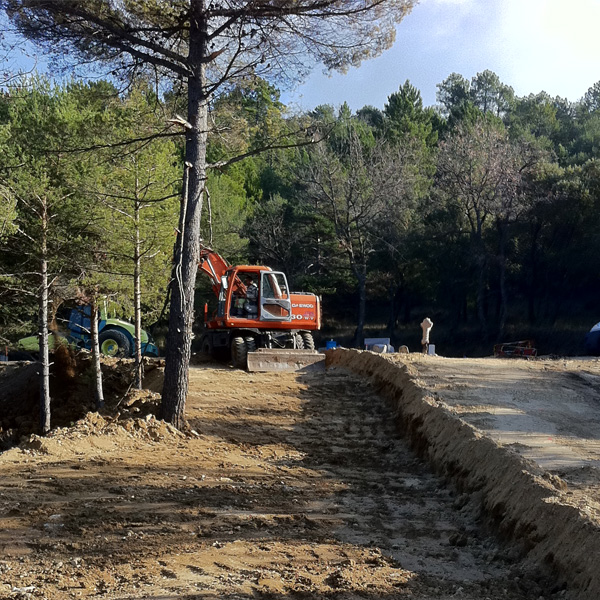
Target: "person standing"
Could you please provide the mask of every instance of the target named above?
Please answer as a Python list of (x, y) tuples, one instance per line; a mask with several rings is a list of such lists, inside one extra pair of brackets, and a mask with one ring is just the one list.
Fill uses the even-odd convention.
[(423, 333), (422, 339), (421, 344), (422, 342), (422, 352), (427, 355), (429, 351), (429, 343), (430, 345), (429, 337), (430, 331), (433, 326), (433, 322), (427, 317), (422, 321), (421, 326)]

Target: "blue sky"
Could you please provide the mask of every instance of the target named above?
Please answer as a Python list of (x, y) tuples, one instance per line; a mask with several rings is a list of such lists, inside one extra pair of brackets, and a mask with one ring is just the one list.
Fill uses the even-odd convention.
[[(492, 70), (521, 97), (542, 91), (574, 101), (579, 100), (589, 88), (600, 79), (600, 0), (422, 0), (399, 26), (394, 46), (377, 59), (364, 62), (360, 68), (351, 70), (345, 75), (323, 75), (318, 66), (303, 84), (282, 94), (282, 100), (293, 109), (309, 110), (320, 104), (341, 105), (345, 100), (354, 111), (368, 104), (382, 109), (389, 95), (397, 90), (407, 79), (420, 90), (425, 105), (435, 105), (436, 85), (454, 71), (469, 79), (485, 69)], [(46, 63), (40, 55), (37, 68), (43, 69)], [(23, 63), (23, 57), (15, 57), (16, 63)]]
[(344, 100), (355, 110), (369, 104), (382, 109), (388, 96), (399, 88), (407, 79), (420, 90), (425, 105), (435, 105), (436, 84), (441, 82), (454, 71), (469, 79), (485, 69), (493, 70), (504, 83), (512, 86), (519, 97), (542, 91), (574, 101), (579, 100), (590, 86), (600, 80), (600, 0), (422, 0), (399, 26), (395, 46), (380, 57), (370, 61), (344, 75), (326, 76), (316, 69), (304, 84), (282, 96), (284, 102), (301, 109), (310, 109), (320, 104), (340, 105)]

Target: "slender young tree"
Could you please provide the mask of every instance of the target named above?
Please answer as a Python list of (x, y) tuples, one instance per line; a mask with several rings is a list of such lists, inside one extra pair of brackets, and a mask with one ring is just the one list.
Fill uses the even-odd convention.
[(489, 265), (489, 254), (485, 242), (485, 229), (493, 218), (492, 212), (494, 204), (497, 200), (501, 182), (504, 174), (501, 168), (501, 158), (497, 151), (503, 137), (500, 125), (482, 119), (474, 127), (467, 123), (460, 123), (444, 143), (442, 143), (438, 157), (438, 167), (437, 182), (440, 189), (444, 191), (450, 201), (457, 203), (461, 215), (468, 228), (471, 247), (471, 259), (474, 264), (477, 282), (477, 311), (482, 336), (486, 338), (488, 331), (484, 299), (485, 300), (487, 280), (486, 275)]
[(40, 370), (40, 426), (43, 433), (48, 432), (51, 425), (50, 402), (49, 315), (54, 314), (52, 289), (59, 280), (67, 280), (78, 275), (74, 266), (76, 256), (82, 253), (82, 241), (87, 222), (87, 216), (81, 196), (72, 192), (66, 182), (69, 172), (83, 170), (81, 164), (73, 157), (62, 156), (59, 149), (77, 126), (77, 118), (85, 119), (85, 111), (74, 109), (73, 99), (65, 89), (53, 88), (41, 79), (26, 78), (8, 88), (3, 99), (6, 104), (3, 114), (4, 125), (10, 132), (10, 140), (0, 162), (0, 177), (3, 184), (17, 201), (12, 235), (6, 242), (3, 253), (6, 262), (0, 270), (9, 281), (11, 296), (6, 299), (16, 305), (23, 304), (23, 297), (32, 294), (37, 300)]
[[(141, 390), (143, 370), (141, 332), (143, 306), (154, 306), (167, 288), (170, 269), (170, 259), (173, 243), (173, 232), (176, 226), (177, 214), (173, 199), (176, 193), (173, 188), (174, 148), (164, 148), (165, 143), (159, 141), (148, 148), (132, 153), (117, 164), (112, 161), (108, 163), (111, 169), (105, 182), (96, 193), (103, 208), (103, 224), (110, 233), (103, 248), (105, 258), (104, 265), (99, 267), (98, 277), (103, 283), (104, 290), (117, 292), (121, 300), (119, 304), (133, 306), (135, 333), (134, 347), (135, 363), (135, 386)], [(150, 289), (150, 280), (154, 289)]]
[[(526, 175), (539, 159), (539, 155), (510, 141), (503, 125), (492, 119), (482, 118), (473, 125), (466, 123), (459, 124), (446, 141), (442, 143), (438, 159), (438, 186), (451, 202), (459, 208), (470, 235), (471, 257), (475, 267), (477, 283), (477, 312), (483, 337), (488, 335), (485, 299), (490, 258), (494, 256), (499, 269), (500, 307), (499, 333), (504, 329), (507, 310), (506, 274), (508, 235), (509, 226), (524, 215), (535, 201), (526, 190)], [(497, 253), (490, 251), (485, 233), (492, 224), (496, 227), (498, 235)]]
[(332, 223), (335, 239), (345, 256), (350, 270), (357, 284), (358, 298), (356, 327), (353, 343), (360, 348), (363, 343), (366, 314), (367, 286), (373, 256), (388, 227), (388, 221), (403, 212), (408, 189), (413, 186), (413, 176), (408, 173), (406, 149), (411, 145), (407, 142), (401, 147), (394, 147), (381, 138), (376, 139), (368, 126), (361, 120), (350, 117), (348, 107), (343, 105), (339, 120), (329, 140), (321, 142), (313, 150), (308, 165), (301, 178), (305, 183), (305, 193), (309, 202), (313, 203), (316, 213), (325, 214)]
[(49, 432), (51, 423), (50, 402), (50, 370), (48, 324), (48, 226), (49, 222), (48, 203), (46, 197), (38, 197), (40, 210), (36, 211), (40, 221), (39, 258), (40, 281), (39, 290), (39, 312), (38, 329), (40, 352), (40, 359), (42, 370), (40, 378), (40, 429), (44, 434)]
[(179, 119), (186, 134), (185, 169), (178, 241), (175, 256), (176, 285), (172, 288), (165, 375), (161, 411), (164, 418), (178, 427), (183, 426), (188, 383), (188, 365), (191, 347), (194, 295), (200, 240), (201, 215), (208, 167), (206, 155), (209, 105), (214, 98), (241, 77), (255, 74), (284, 82), (298, 80), (316, 63), (340, 71), (378, 54), (393, 44), (397, 25), (413, 6), (415, 0), (301, 0), (290, 2), (257, 0), (214, 2), (210, 0), (148, 0), (136, 2), (114, 2), (109, 0), (0, 0), (0, 4), (19, 32), (59, 56), (109, 63), (116, 75), (130, 76), (142, 70), (180, 81), (187, 87), (187, 117)]
[(98, 300), (98, 290), (95, 288), (89, 296), (91, 311), (90, 319), (91, 323), (91, 336), (92, 352), (93, 368), (95, 383), (95, 395), (96, 407), (99, 411), (104, 405), (103, 379), (101, 367), (98, 323), (99, 319)]

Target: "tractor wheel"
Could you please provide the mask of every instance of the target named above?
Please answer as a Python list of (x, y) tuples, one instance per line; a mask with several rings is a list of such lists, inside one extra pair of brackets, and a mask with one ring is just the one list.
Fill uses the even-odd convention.
[(245, 338), (245, 341), (247, 353), (254, 352), (255, 352), (257, 348), (257, 344), (255, 338), (250, 336)]
[(311, 350), (315, 350), (315, 344), (314, 339), (311, 333), (307, 332), (303, 332), (301, 335), (303, 340), (303, 345), (304, 349)]
[(238, 336), (233, 338), (231, 344), (231, 355), (233, 364), (236, 368), (245, 369), (247, 368), (247, 354), (248, 350), (244, 338)]
[(130, 341), (126, 335), (120, 331), (115, 329), (105, 329), (100, 333), (99, 338), (100, 352), (105, 355), (111, 357), (131, 357), (132, 353), (132, 350)]
[(201, 340), (200, 347), (200, 351), (204, 354), (208, 355), (212, 355), (213, 349), (212, 340), (210, 336), (208, 335), (204, 335)]
[(294, 337), (295, 344), (295, 348), (300, 350), (305, 348), (304, 341), (304, 340), (301, 334), (295, 334)]

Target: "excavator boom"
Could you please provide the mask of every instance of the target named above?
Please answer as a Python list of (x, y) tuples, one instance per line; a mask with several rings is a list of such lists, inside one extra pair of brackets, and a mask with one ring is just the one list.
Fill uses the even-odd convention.
[(201, 246), (199, 265), (200, 270), (206, 273), (211, 280), (213, 291), (218, 295), (221, 284), (221, 279), (226, 273), (230, 266), (226, 260), (213, 250), (205, 246)]

